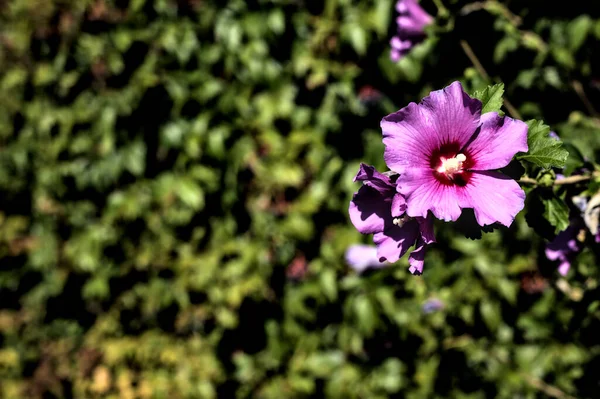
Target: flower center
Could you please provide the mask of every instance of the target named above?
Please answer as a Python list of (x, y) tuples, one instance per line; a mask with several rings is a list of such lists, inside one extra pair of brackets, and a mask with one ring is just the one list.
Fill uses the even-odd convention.
[(456, 173), (459, 173), (463, 171), (463, 164), (466, 160), (466, 156), (461, 153), (452, 158), (441, 157), (441, 165), (437, 168), (437, 172), (441, 174), (445, 174), (449, 177)]

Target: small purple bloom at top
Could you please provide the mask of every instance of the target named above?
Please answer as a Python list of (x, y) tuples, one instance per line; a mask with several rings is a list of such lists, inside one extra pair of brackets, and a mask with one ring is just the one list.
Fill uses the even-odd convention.
[(424, 28), (433, 21), (433, 17), (422, 9), (416, 0), (399, 0), (396, 4), (396, 9), (399, 14), (396, 21), (397, 25), (397, 35), (393, 37), (390, 42), (391, 48), (391, 59), (395, 62), (399, 60), (405, 55), (416, 45), (423, 41), (425, 37)]
[(363, 185), (354, 195), (349, 208), (350, 219), (359, 232), (366, 234), (374, 234), (373, 240), (377, 247), (377, 255), (380, 262), (395, 262), (406, 253), (411, 246), (416, 245), (409, 257), (410, 271), (414, 274), (422, 274), (426, 245), (435, 241), (433, 233), (433, 221), (431, 217), (423, 217), (411, 218), (405, 214), (406, 204), (403, 196), (396, 192), (395, 176), (390, 176), (380, 173), (372, 166), (361, 164), (354, 181), (362, 181)]
[(558, 270), (561, 275), (565, 276), (568, 272), (575, 257), (582, 249), (581, 243), (578, 241), (577, 236), (580, 230), (579, 223), (576, 222), (571, 224), (568, 228), (558, 234), (553, 241), (546, 245), (545, 254), (549, 260), (559, 260)]
[(456, 221), (464, 208), (473, 208), (478, 223), (482, 226), (498, 222), (509, 227), (516, 215), (524, 206), (525, 193), (516, 181), (495, 170), (507, 166), (516, 152), (527, 152), (527, 126), (524, 122), (501, 116), (494, 112), (481, 114), (482, 104), (479, 100), (469, 97), (459, 82), (455, 82), (442, 90), (433, 91), (418, 104), (412, 103), (400, 110), (383, 118), (381, 125), (385, 147), (384, 158), (387, 165), (391, 170), (400, 174), (396, 181), (397, 191), (405, 197), (406, 215), (413, 217), (426, 217), (430, 210), (437, 218), (447, 221)]
[(345, 253), (346, 263), (359, 273), (361, 273), (369, 268), (381, 268), (389, 265), (387, 262), (381, 262), (377, 253), (377, 247), (372, 245), (355, 244), (348, 247)]

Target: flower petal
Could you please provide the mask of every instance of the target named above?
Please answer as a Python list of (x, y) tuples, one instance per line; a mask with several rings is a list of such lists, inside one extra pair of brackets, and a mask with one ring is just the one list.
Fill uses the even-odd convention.
[(357, 174), (354, 179), (354, 182), (358, 181), (362, 181), (364, 185), (368, 186), (376, 190), (381, 193), (389, 193), (394, 192), (394, 185), (391, 181), (390, 177), (377, 171), (374, 167), (363, 163), (361, 163)]
[(399, 217), (403, 215), (405, 213), (406, 209), (406, 202), (404, 197), (400, 194), (395, 194), (392, 200), (391, 211), (392, 218), (393, 217)]
[(363, 186), (359, 190), (353, 197), (350, 203), (349, 209), (349, 213), (351, 221), (358, 231), (363, 234), (368, 234), (382, 232), (385, 226), (386, 220), (391, 220), (391, 215), (390, 210), (391, 202), (386, 200), (379, 192), (372, 188), (367, 186)]
[(579, 224), (572, 219), (570, 225), (564, 230), (557, 234), (557, 235), (551, 242), (546, 245), (545, 253), (547, 258), (550, 260), (555, 260), (569, 256), (581, 250), (581, 248), (577, 240), (577, 235), (580, 229)]
[(383, 132), (383, 141), (385, 145), (384, 159), (389, 168), (396, 172), (401, 173), (410, 168), (430, 168), (430, 155), (443, 145), (451, 143), (456, 144), (461, 148), (467, 144), (479, 125), (482, 104), (479, 100), (470, 98), (463, 90), (460, 82), (455, 82), (441, 90), (433, 91), (418, 104), (412, 103), (398, 111), (383, 118), (380, 124)]
[(496, 112), (490, 112), (481, 116), (481, 125), (480, 130), (477, 134), (472, 143), (467, 146), (467, 151), (472, 158), (473, 163), (472, 170), (489, 170), (502, 168), (506, 166), (517, 152), (527, 152), (528, 148), (527, 141), (527, 135), (528, 127), (524, 122), (507, 117), (500, 117)]
[(392, 49), (399, 51), (404, 51), (410, 49), (413, 45), (413, 43), (409, 40), (403, 40), (398, 37), (399, 36), (394, 36), (390, 41), (390, 46), (391, 44)]
[(508, 227), (511, 225), (516, 215), (523, 209), (524, 205), (525, 194), (516, 181), (498, 172), (488, 171), (482, 172), (474, 172), (466, 186), (458, 189), (464, 192), (459, 203), (462, 208), (473, 207), (478, 224), (482, 226), (491, 224), (498, 222)]
[(436, 138), (436, 134), (428, 123), (430, 117), (427, 111), (415, 103), (411, 103), (398, 111), (383, 118), (380, 125), (383, 133), (383, 143), (385, 144), (384, 159), (388, 167), (395, 172), (402, 173), (408, 168), (413, 167), (420, 167), (425, 168), (429, 167), (429, 156), (438, 145)]
[(545, 252), (546, 257), (550, 260), (559, 260), (558, 270), (561, 275), (565, 276), (568, 272), (571, 266), (571, 262), (577, 254), (582, 248), (577, 239), (577, 235), (580, 229), (579, 223), (575, 221), (571, 220), (571, 225), (557, 235), (554, 240), (546, 245)]
[(374, 243), (377, 245), (377, 251), (380, 261), (387, 261), (391, 263), (398, 261), (415, 242), (418, 236), (418, 224), (414, 221), (410, 221), (401, 227), (393, 226), (387, 229), (383, 232), (376, 233), (373, 238)]
[(413, 275), (420, 275), (423, 273), (425, 250), (426, 252), (426, 245), (422, 239), (417, 240), (416, 248), (411, 253), (408, 260), (410, 265), (409, 270)]
[(433, 217), (429, 213), (426, 218), (417, 217), (416, 220), (419, 225), (419, 229), (421, 233), (421, 238), (426, 244), (435, 243), (435, 238), (433, 226)]
[(377, 253), (377, 248), (372, 245), (363, 245), (357, 244), (349, 246), (345, 253), (345, 259), (348, 265), (352, 267), (356, 271), (360, 273), (369, 268), (378, 268), (387, 266), (388, 264), (384, 262), (380, 262)]
[(416, 0), (402, 0), (398, 2), (396, 7), (397, 11), (401, 14), (410, 16), (415, 22), (419, 24), (423, 27), (433, 21), (433, 17), (426, 12), (419, 4)]
[(396, 18), (396, 22), (398, 27), (398, 31), (405, 35), (409, 35), (414, 36), (423, 35), (424, 31), (425, 24), (421, 21), (412, 17), (411, 15), (402, 15)]
[(457, 81), (443, 89), (431, 92), (429, 96), (425, 97), (422, 101), (420, 105), (426, 107), (434, 117), (430, 122), (434, 125), (434, 129), (438, 135), (438, 141), (442, 144), (456, 142), (461, 143), (461, 148), (467, 143), (475, 132), (480, 122), (482, 103), (477, 99), (471, 98), (463, 89), (461, 83)]
[(570, 270), (571, 264), (568, 260), (564, 259), (566, 260), (561, 261), (558, 268), (559, 273), (563, 276), (566, 276), (569, 270)]
[(406, 197), (407, 205), (407, 214), (412, 217), (419, 217), (426, 218), (430, 209), (436, 218), (447, 221), (455, 221), (460, 217), (461, 211), (460, 203), (469, 204), (464, 195), (462, 188), (451, 185), (446, 185), (439, 182), (434, 176), (432, 170), (418, 169), (414, 169), (406, 172), (398, 177), (397, 184), (397, 190)]

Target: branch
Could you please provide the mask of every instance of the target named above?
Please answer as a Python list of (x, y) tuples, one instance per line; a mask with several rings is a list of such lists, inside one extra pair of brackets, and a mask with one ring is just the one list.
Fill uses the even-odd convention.
[[(460, 43), (463, 50), (475, 68), (479, 73), (488, 83), (492, 82), (490, 77), (478, 58), (475, 54), (470, 46), (465, 40), (461, 40)], [(508, 112), (513, 118), (518, 119), (522, 119), (521, 115), (505, 96), (504, 99), (504, 104)]]
[[(589, 175), (575, 175), (556, 180), (553, 183), (554, 186), (566, 185), (570, 184), (574, 184), (586, 181), (598, 176), (597, 171)], [(519, 179), (518, 182), (522, 184), (538, 185), (538, 181), (535, 179), (526, 176)]]

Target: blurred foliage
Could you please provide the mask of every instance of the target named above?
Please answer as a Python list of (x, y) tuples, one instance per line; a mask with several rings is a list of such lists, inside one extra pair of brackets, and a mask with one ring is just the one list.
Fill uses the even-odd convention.
[[(459, 78), (471, 92), (504, 81), (505, 100), (524, 118), (542, 119), (571, 146), (567, 167), (572, 171), (598, 159), (600, 88), (600, 13), (578, 0), (573, 7), (536, 0), (504, 2), (445, 1), (430, 37), (396, 65), (389, 60), (388, 41), (396, 27), (392, 0), (251, 0), (0, 0), (0, 396), (7, 398), (210, 398), (247, 397), (270, 398), (323, 397), (334, 398), (441, 397), (474, 398), (597, 397), (598, 379), (592, 371), (600, 363), (597, 253), (586, 249), (566, 281), (543, 255), (544, 242), (565, 224), (564, 189), (547, 197), (557, 219), (542, 238), (532, 232), (523, 211), (509, 230), (473, 231), (473, 214), (466, 212), (456, 225), (438, 224), (438, 244), (428, 252), (423, 277), (410, 276), (405, 259), (392, 267), (358, 275), (344, 264), (343, 253), (350, 244), (370, 241), (354, 230), (347, 217), (348, 201), (359, 186), (351, 182), (361, 160), (383, 170), (380, 118)], [(423, 312), (422, 306), (433, 297), (446, 305), (436, 312)], [(481, 65), (476, 68), (460, 46), (465, 41)], [(433, 2), (420, 2), (433, 16), (439, 12)], [(498, 107), (496, 93), (488, 92), (490, 108)], [(526, 170), (534, 178), (539, 170)]]

